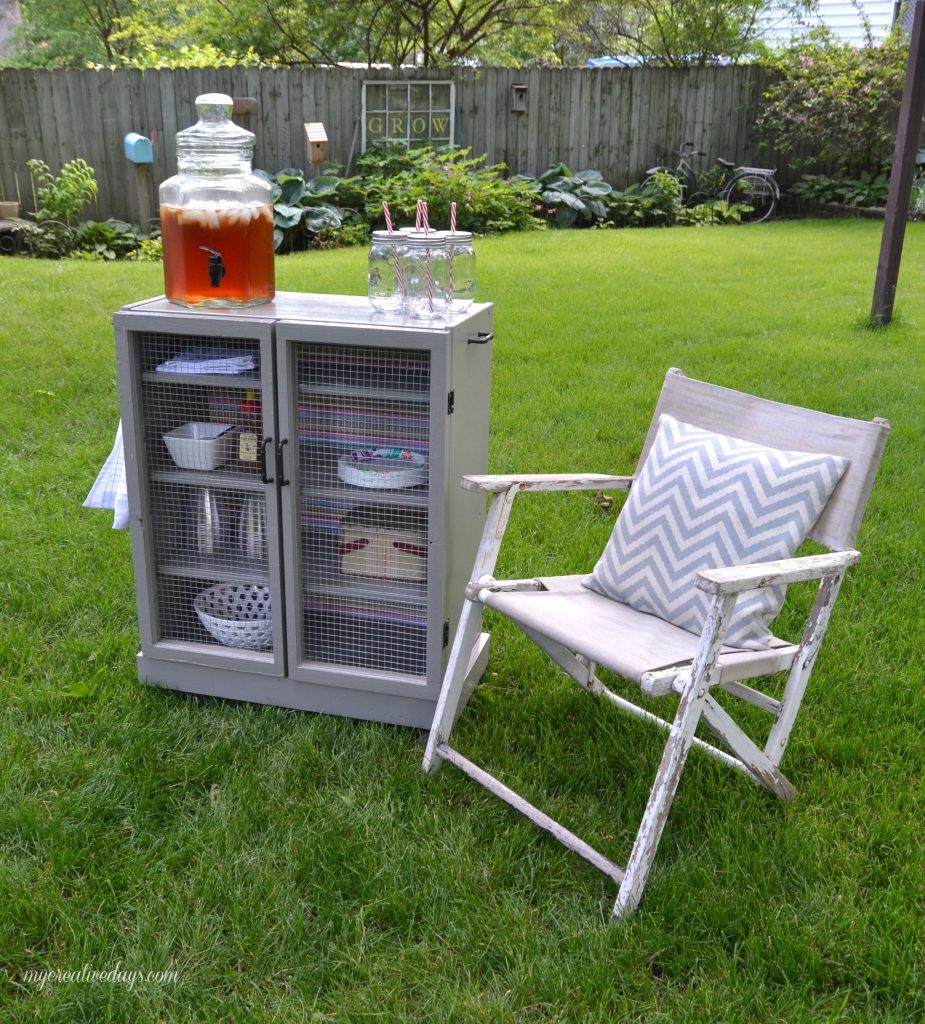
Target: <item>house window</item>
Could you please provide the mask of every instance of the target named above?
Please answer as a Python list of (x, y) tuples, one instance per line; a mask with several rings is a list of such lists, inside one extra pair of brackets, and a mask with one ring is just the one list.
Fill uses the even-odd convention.
[(454, 113), (455, 83), (444, 81), (392, 82), (382, 81), (364, 81), (363, 86), (362, 151), (377, 143), (401, 143), (409, 147), (427, 145), (454, 145)]

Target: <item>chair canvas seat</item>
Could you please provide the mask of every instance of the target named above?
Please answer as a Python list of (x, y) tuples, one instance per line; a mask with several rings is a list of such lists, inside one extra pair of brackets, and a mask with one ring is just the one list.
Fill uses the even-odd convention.
[[(503, 614), (524, 630), (545, 636), (628, 680), (640, 684), (645, 673), (676, 667), (681, 670), (692, 662), (700, 637), (695, 634), (582, 586), (583, 575), (537, 578), (545, 589), (540, 591), (488, 592), (483, 594), (481, 603)], [(765, 651), (749, 651), (723, 646), (720, 653), (721, 683), (755, 678), (788, 669), (798, 647), (773, 637), (771, 647)]]

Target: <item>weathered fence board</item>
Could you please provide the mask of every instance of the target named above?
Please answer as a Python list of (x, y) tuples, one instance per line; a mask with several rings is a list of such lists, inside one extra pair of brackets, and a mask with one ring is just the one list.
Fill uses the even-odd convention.
[[(20, 199), (26, 211), (33, 207), (27, 159), (43, 158), (55, 172), (68, 160), (82, 156), (95, 169), (100, 188), (93, 215), (138, 219), (134, 170), (122, 155), (122, 139), (129, 130), (155, 136), (151, 188), (176, 170), (175, 134), (195, 121), (193, 103), (196, 94), (214, 90), (257, 99), (255, 165), (273, 171), (289, 166), (307, 168), (302, 123), (322, 120), (328, 132), (328, 159), (345, 167), (359, 154), (362, 82), (368, 78), (391, 80), (454, 80), (456, 87), (456, 138), (476, 155), (486, 154), (490, 163), (506, 163), (511, 173), (537, 173), (560, 159), (574, 170), (592, 167), (618, 188), (638, 179), (646, 166), (669, 159), (680, 142), (691, 141), (710, 154), (742, 162), (774, 161), (758, 148), (754, 123), (769, 73), (757, 66), (695, 69), (548, 68), (525, 71), (479, 68), (396, 70), (239, 68), (152, 70), (0, 70), (0, 198)], [(511, 85), (527, 84), (527, 112), (510, 111)]]

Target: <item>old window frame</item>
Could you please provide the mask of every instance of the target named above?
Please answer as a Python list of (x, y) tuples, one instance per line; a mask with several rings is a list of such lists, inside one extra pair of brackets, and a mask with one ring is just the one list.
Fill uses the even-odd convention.
[[(406, 146), (431, 144), (455, 146), (455, 82), (446, 79), (390, 80), (370, 79), (362, 82), (361, 152), (366, 152), (370, 145), (378, 142), (401, 143)], [(368, 131), (368, 117), (380, 113), (385, 119), (385, 134), (372, 136)], [(372, 86), (383, 86), (386, 99), (384, 107), (369, 105), (368, 89)], [(428, 99), (426, 111), (412, 106), (413, 90), (423, 87), (428, 87)], [(448, 119), (448, 134), (435, 136), (432, 131), (434, 114), (445, 114)], [(434, 108), (433, 91), (436, 86), (449, 88), (449, 107), (439, 106)], [(413, 128), (412, 114), (427, 116), (427, 135), (416, 134)], [(405, 117), (404, 132), (389, 133), (396, 117)], [(404, 106), (392, 106), (393, 96), (404, 91)]]

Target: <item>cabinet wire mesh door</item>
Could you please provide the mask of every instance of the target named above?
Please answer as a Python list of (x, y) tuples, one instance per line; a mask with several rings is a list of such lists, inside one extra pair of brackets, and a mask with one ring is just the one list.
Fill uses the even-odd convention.
[(155, 601), (153, 612), (157, 640), (190, 642), (216, 648), (266, 652), (272, 648), (275, 595), (271, 593), (269, 562), (270, 539), (263, 458), (264, 414), (259, 340), (144, 332), (136, 336), (140, 375), (142, 428)]
[(302, 655), (306, 661), (422, 676), (426, 674), (428, 625), (429, 495), (431, 355), (428, 351), (299, 342), (294, 353), (298, 387), (299, 512), (302, 560)]

